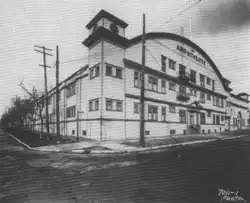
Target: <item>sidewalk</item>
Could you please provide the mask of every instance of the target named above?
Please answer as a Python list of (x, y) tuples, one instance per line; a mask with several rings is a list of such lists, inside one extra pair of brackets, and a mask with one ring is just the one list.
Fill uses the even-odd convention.
[(239, 136), (229, 135), (218, 135), (214, 134), (204, 135), (186, 135), (174, 136), (174, 138), (169, 136), (169, 137), (154, 139), (148, 139), (144, 141), (147, 143), (146, 147), (141, 147), (136, 144), (136, 141), (138, 144), (138, 140), (114, 141), (86, 141), (75, 143), (57, 145), (51, 146), (35, 147), (31, 147), (22, 142), (12, 135), (8, 134), (12, 137), (27, 148), (31, 150), (43, 152), (54, 152), (65, 153), (88, 154), (114, 154), (137, 153), (146, 153), (157, 150), (188, 145), (211, 142), (213, 141), (231, 139), (235, 139), (243, 137), (248, 136), (247, 134), (237, 135)]

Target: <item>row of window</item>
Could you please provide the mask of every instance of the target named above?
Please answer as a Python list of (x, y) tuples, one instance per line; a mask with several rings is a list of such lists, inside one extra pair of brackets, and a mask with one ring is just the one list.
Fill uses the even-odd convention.
[[(205, 76), (206, 75), (200, 74), (200, 86), (205, 87), (205, 83), (210, 86), (212, 80), (212, 89), (214, 92), (215, 86), (215, 81), (210, 78)], [(163, 55), (161, 55), (161, 70), (164, 72), (166, 72), (167, 62), (167, 57)], [(190, 69), (190, 81), (195, 84), (196, 84), (196, 71)], [(173, 60), (169, 58), (168, 59), (168, 67), (173, 70), (176, 70), (176, 62)], [(179, 64), (179, 72), (186, 72), (186, 66)]]
[[(157, 121), (158, 119), (158, 108), (157, 106), (149, 105), (148, 108), (148, 119), (151, 120)], [(187, 121), (187, 111), (185, 110), (180, 109), (179, 112), (179, 119), (181, 123), (186, 123)], [(166, 121), (166, 107), (161, 107), (161, 119), (162, 121)], [(205, 113), (200, 112), (200, 123), (202, 124), (206, 124), (206, 118)], [(140, 104), (138, 103), (134, 103), (134, 113), (140, 113)], [(176, 107), (173, 105), (169, 105), (169, 112), (172, 113), (176, 113)], [(211, 112), (208, 112), (207, 115), (207, 117), (211, 117)], [(224, 117), (222, 114), (221, 117), (221, 121), (224, 121)], [(219, 124), (220, 123), (214, 122), (212, 123), (217, 124)], [(213, 117), (216, 116), (216, 115), (213, 115)], [(218, 116), (220, 117), (221, 116), (217, 115)]]
[[(108, 76), (116, 77), (117, 78), (122, 79), (122, 69), (117, 67), (112, 66), (107, 64), (106, 66), (105, 75)], [(90, 69), (90, 79), (92, 79), (99, 76), (100, 74), (100, 66), (98, 65)]]
[[(106, 110), (109, 111), (122, 111), (123, 107), (122, 106), (122, 101), (118, 100), (110, 99), (106, 99)], [(99, 99), (94, 99), (96, 100), (90, 100), (89, 103), (89, 111), (98, 111), (99, 109)]]
[[(151, 76), (149, 76), (148, 79), (148, 90), (152, 90), (156, 92), (159, 92), (158, 87), (158, 79)], [(224, 100), (221, 98), (217, 96), (213, 96), (213, 105), (216, 106), (223, 108), (224, 108)], [(140, 87), (140, 85), (139, 72), (134, 71), (134, 86), (136, 87)], [(166, 81), (162, 79), (161, 82), (161, 93), (166, 93)], [(172, 82), (169, 82), (169, 90), (174, 91), (176, 91), (176, 84)], [(190, 90), (189, 95), (197, 97), (197, 90), (193, 89), (194, 88), (189, 88)], [(205, 99), (205, 94), (204, 92), (200, 92), (200, 101), (201, 103), (205, 103), (206, 97)], [(179, 92), (185, 94), (187, 94), (186, 89), (187, 88), (183, 86), (179, 86)], [(209, 94), (207, 94), (207, 100), (210, 101), (211, 101), (211, 95)]]

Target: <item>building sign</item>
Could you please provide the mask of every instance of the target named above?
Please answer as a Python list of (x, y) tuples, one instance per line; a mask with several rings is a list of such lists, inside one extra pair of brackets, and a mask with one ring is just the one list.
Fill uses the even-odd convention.
[(183, 46), (177, 45), (177, 50), (178, 50), (182, 53), (187, 55), (187, 56), (200, 63), (204, 65), (205, 67), (206, 63), (204, 60), (197, 56), (193, 53), (189, 51), (185, 48)]

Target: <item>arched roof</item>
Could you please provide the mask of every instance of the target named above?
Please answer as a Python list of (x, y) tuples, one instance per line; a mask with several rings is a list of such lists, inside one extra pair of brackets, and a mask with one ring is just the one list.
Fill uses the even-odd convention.
[[(200, 53), (200, 54), (211, 66), (219, 78), (224, 88), (224, 90), (228, 92), (228, 89), (224, 82), (224, 79), (222, 75), (217, 67), (213, 61), (203, 49), (196, 44), (190, 40), (186, 38), (176, 34), (163, 32), (151, 32), (145, 34), (145, 38), (146, 40), (155, 39), (168, 39), (180, 42), (181, 43), (185, 44), (196, 50), (196, 51)], [(129, 46), (132, 46), (141, 42), (142, 40), (142, 35), (139, 35), (129, 40)]]

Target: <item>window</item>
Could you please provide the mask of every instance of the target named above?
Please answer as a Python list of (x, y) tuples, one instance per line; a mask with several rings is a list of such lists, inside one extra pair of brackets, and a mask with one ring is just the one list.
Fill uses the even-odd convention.
[(99, 109), (99, 100), (97, 99), (93, 100), (90, 100), (89, 103), (89, 111), (98, 111)]
[(228, 102), (226, 102), (227, 107), (230, 107), (230, 103)]
[(196, 84), (196, 71), (195, 71), (191, 69), (190, 72), (190, 81), (195, 84)]
[(207, 94), (207, 100), (210, 101), (211, 101), (211, 95), (209, 94)]
[(122, 70), (117, 68), (116, 71), (116, 77), (122, 79)]
[(117, 67), (113, 67), (113, 66), (107, 64), (106, 67), (106, 76), (110, 76), (122, 79), (122, 69)]
[(122, 111), (122, 102), (121, 101), (117, 101), (116, 104), (116, 111)]
[(158, 120), (158, 108), (155, 106), (148, 106), (148, 112), (149, 116), (148, 114), (149, 120), (154, 120), (154, 121)]
[(162, 121), (166, 121), (166, 107), (162, 107)]
[(99, 76), (100, 72), (100, 69), (98, 65), (95, 69), (95, 76)]
[(211, 80), (208, 76), (207, 79), (207, 85), (211, 85)]
[(220, 125), (220, 116), (218, 114), (216, 117), (216, 124), (219, 125)]
[(75, 117), (76, 113), (76, 107), (74, 106), (70, 106), (72, 107), (67, 107), (66, 110), (66, 114), (67, 118)]
[(106, 100), (106, 110), (112, 110), (112, 105), (113, 101), (111, 100)]
[(205, 76), (201, 74), (200, 75), (200, 85), (201, 87), (205, 87)]
[(217, 115), (213, 114), (213, 124), (216, 124), (216, 116)]
[(140, 113), (140, 104), (138, 103), (134, 103), (134, 113)]
[(213, 106), (217, 105), (216, 104), (216, 98), (217, 97), (213, 96)]
[(142, 75), (138, 73), (140, 72), (134, 72), (134, 86), (136, 87), (140, 87), (141, 82), (139, 76), (140, 75)]
[(211, 117), (211, 112), (209, 110), (207, 113), (207, 117)]
[[(122, 101), (118, 100), (110, 99), (106, 99), (106, 110), (109, 111), (122, 111)], [(114, 106), (113, 104), (114, 102)]]
[(166, 93), (166, 82), (167, 81), (163, 80), (161, 82), (161, 91), (162, 93)]
[(96, 66), (90, 69), (90, 79), (92, 79), (99, 76), (100, 72), (100, 68), (99, 65)]
[(112, 76), (112, 66), (108, 65), (106, 65), (106, 76)]
[(90, 72), (90, 78), (93, 78), (94, 74), (94, 69), (91, 69)]
[(95, 100), (95, 110), (99, 110), (99, 100)]
[(173, 105), (169, 105), (169, 112), (174, 113), (175, 113), (176, 109), (175, 111), (175, 106)]
[(221, 121), (224, 121), (224, 117), (225, 116), (221, 115)]
[(217, 95), (216, 100), (216, 106), (219, 106), (219, 99), (220, 99)]
[(53, 118), (53, 114), (51, 114), (53, 113), (49, 114), (49, 120), (51, 123), (53, 119), (51, 118)]
[(200, 113), (200, 122), (201, 124), (205, 124), (206, 122), (205, 117), (205, 113)]
[(201, 103), (205, 103), (205, 93), (204, 92), (200, 92), (200, 101)]
[(176, 85), (174, 83), (170, 82), (169, 85), (169, 90), (174, 91), (175, 91), (175, 89)]
[(186, 123), (186, 111), (184, 110), (179, 110), (179, 115), (180, 123)]
[(221, 108), (224, 108), (224, 99), (221, 98)]
[(169, 68), (175, 70), (175, 68), (176, 62), (170, 59), (169, 60)]
[(66, 90), (66, 93), (67, 97), (70, 97), (76, 94), (75, 87), (76, 89), (75, 83), (74, 83), (70, 85), (69, 85)]
[(159, 91), (158, 90), (158, 79), (150, 76), (148, 78), (148, 86), (149, 90)]
[(166, 72), (166, 60), (168, 58), (163, 55), (161, 55), (161, 68), (163, 72)]
[(215, 82), (216, 81), (212, 80), (212, 91), (216, 90), (215, 89)]

